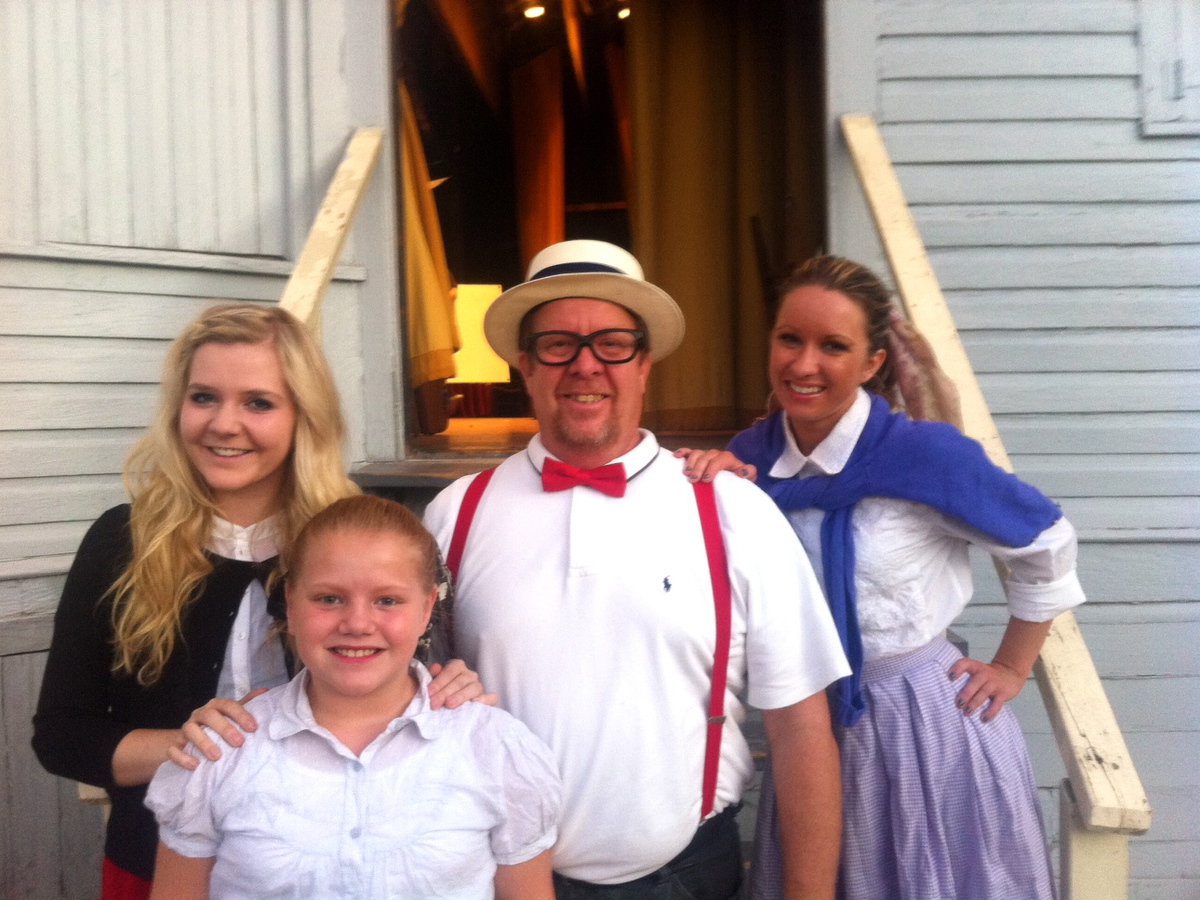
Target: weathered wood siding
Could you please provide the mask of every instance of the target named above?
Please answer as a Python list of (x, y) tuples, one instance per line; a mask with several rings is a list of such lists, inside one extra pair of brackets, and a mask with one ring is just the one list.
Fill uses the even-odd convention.
[[(1200, 230), (1200, 137), (1142, 135), (1140, 92), (1141, 8), (1134, 0), (995, 0), (986, 4), (964, 0), (853, 0), (828, 4), (832, 248), (886, 268), (833, 122), (843, 112), (874, 114), (1015, 468), (1060, 502), (1082, 535), (1080, 571), (1091, 602), (1079, 611), (1080, 621), (1154, 807), (1154, 828), (1133, 842), (1131, 896), (1148, 899), (1200, 897), (1200, 703), (1200, 579)], [(979, 599), (959, 628), (978, 654), (993, 651), (1003, 617), (995, 578), (985, 560), (978, 567)], [(1055, 791), (1063, 771), (1035, 690), (1031, 687), (1017, 702), (1046, 795)], [(1057, 801), (1047, 796), (1046, 812), (1057, 819)]]
[(27, 0), (3, 4), (3, 53), (15, 80), (24, 72), (28, 89), (9, 93), (13, 117), (31, 127), (8, 131), (6, 143), (16, 152), (5, 158), (37, 158), (38, 166), (7, 166), (5, 208), (18, 214), (5, 218), (0, 239), (283, 256), (289, 239), (286, 221), (277, 214), (286, 195), (286, 169), (279, 164), (287, 149), (279, 125), (288, 110), (287, 82), (277, 77), (284, 33), (280, 26), (283, 0), (253, 3)]
[(98, 896), (103, 845), (102, 813), (99, 807), (81, 804), (74, 783), (50, 775), (40, 768), (30, 746), (30, 721), (35, 705), (46, 653), (22, 652), (23, 648), (43, 642), (49, 627), (35, 633), (5, 624), (6, 633), (0, 643), (0, 897), (24, 900), (84, 900)]
[[(43, 774), (29, 749), (31, 715), (62, 579), (84, 530), (105, 508), (124, 499), (120, 475), (124, 454), (153, 414), (163, 354), (181, 327), (215, 299), (276, 303), (349, 136), (360, 125), (391, 126), (391, 5), (383, 0), (0, 0), (0, 364), (0, 897), (88, 897), (98, 882), (99, 812), (74, 800), (74, 786)], [(389, 144), (374, 177), (326, 303), (322, 332), (348, 418), (347, 462), (395, 458), (402, 446), (394, 175)]]

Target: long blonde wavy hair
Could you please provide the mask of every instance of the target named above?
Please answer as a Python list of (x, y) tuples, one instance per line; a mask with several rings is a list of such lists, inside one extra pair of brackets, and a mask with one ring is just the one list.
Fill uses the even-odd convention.
[(360, 492), (346, 475), (341, 452), (345, 429), (336, 388), (321, 350), (303, 323), (281, 308), (241, 304), (221, 304), (208, 309), (173, 342), (165, 359), (159, 405), (154, 421), (129, 453), (123, 474), (131, 502), (132, 558), (113, 586), (114, 672), (135, 674), (140, 684), (151, 685), (159, 678), (178, 641), (183, 611), (213, 567), (203, 552), (218, 511), (208, 487), (189, 460), (179, 435), (179, 420), (195, 351), (204, 344), (273, 344), (296, 410), (296, 426), (278, 507), (280, 545), (286, 547), (315, 513), (337, 499)]

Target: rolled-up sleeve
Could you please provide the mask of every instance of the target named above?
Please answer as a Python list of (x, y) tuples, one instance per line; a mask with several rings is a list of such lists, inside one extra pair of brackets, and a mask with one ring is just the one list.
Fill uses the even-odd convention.
[(1049, 621), (1058, 615), (1083, 603), (1085, 596), (1076, 572), (1077, 540), (1075, 529), (1065, 517), (1061, 517), (1026, 546), (1018, 548), (1007, 547), (984, 539), (976, 532), (971, 540), (1005, 563), (1008, 570), (1005, 580), (1009, 613), (1016, 618), (1032, 622)]

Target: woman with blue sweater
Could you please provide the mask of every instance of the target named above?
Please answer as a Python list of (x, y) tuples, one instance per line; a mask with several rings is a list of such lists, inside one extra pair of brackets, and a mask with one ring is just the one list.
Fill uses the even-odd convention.
[[(1085, 600), (1075, 572), (1076, 534), (1054, 502), (989, 462), (981, 446), (948, 424), (912, 421), (883, 399), (894, 384), (886, 347), (894, 313), (886, 288), (868, 268), (828, 255), (799, 265), (780, 283), (778, 315), (770, 338), (769, 378), (778, 411), (733, 438), (722, 467), (740, 469), (752, 463), (759, 482), (789, 518), (822, 581), (854, 673), (830, 690), (842, 758), (845, 819), (840, 894), (850, 900), (870, 898), (1054, 898), (1054, 890), (1033, 773), (1019, 725), (1007, 705), (1027, 681), (1054, 617)], [(1003, 561), (1010, 618), (997, 652), (990, 662), (964, 657), (943, 635), (971, 598), (970, 543)], [(782, 897), (773, 791), (768, 770), (758, 822), (753, 882), (755, 898)], [(695, 456), (691, 478), (705, 477), (717, 464)]]

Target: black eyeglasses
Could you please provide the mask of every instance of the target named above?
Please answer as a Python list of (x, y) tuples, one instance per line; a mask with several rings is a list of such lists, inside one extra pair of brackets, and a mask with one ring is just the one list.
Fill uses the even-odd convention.
[(645, 345), (645, 336), (643, 331), (631, 329), (612, 328), (599, 330), (585, 336), (577, 333), (565, 331), (549, 331), (533, 333), (526, 337), (523, 348), (526, 352), (531, 352), (541, 364), (549, 366), (565, 366), (575, 361), (584, 346), (588, 347), (597, 360), (605, 364), (620, 364), (630, 362)]

